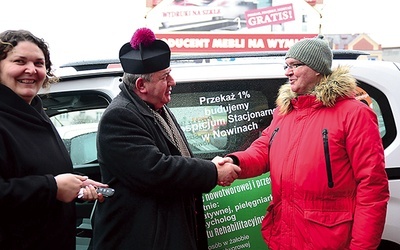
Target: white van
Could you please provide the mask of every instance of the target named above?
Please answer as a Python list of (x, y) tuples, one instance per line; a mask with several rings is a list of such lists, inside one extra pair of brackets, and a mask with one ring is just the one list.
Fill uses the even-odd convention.
[[(253, 53), (214, 55), (172, 56), (172, 74), (178, 84), (172, 91), (172, 100), (168, 106), (172, 109), (187, 137), (195, 156), (208, 159), (231, 152), (244, 149), (250, 145), (270, 123), (278, 89), (287, 80), (284, 74), (284, 52), (270, 53)], [(380, 249), (400, 249), (400, 140), (398, 133), (400, 126), (400, 64), (392, 62), (356, 60), (358, 56), (365, 53), (355, 51), (334, 51), (334, 65), (351, 65), (351, 72), (358, 81), (360, 89), (360, 97), (377, 113), (382, 140), (385, 150), (387, 172), (389, 177), (391, 198), (389, 202), (387, 219)], [(269, 174), (265, 174), (254, 179), (238, 180), (231, 186), (227, 188), (216, 187), (212, 192), (203, 195), (209, 245), (209, 249), (267, 249), (260, 234), (260, 223), (271, 198)], [(120, 62), (116, 60), (67, 64), (57, 72), (61, 77), (61, 81), (40, 93), (47, 112), (56, 123), (73, 125), (77, 123), (90, 123), (91, 129), (98, 122), (104, 109), (119, 92), (118, 86), (121, 82), (122, 69), (114, 66)], [(100, 174), (97, 162), (92, 160), (88, 162), (80, 162), (73, 167), (78, 171), (100, 181)], [(92, 204), (78, 204), (79, 223), (90, 217)], [(78, 244), (86, 245), (91, 236), (89, 225), (88, 230), (78, 230)], [(96, 147), (91, 136), (81, 138), (83, 144), (85, 139), (90, 140), (85, 147), (93, 147), (84, 151), (93, 153)], [(71, 119), (78, 114), (85, 119)]]

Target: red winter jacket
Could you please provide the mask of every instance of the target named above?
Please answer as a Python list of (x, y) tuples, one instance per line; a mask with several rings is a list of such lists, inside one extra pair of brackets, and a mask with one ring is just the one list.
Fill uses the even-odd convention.
[[(346, 70), (338, 69), (310, 95), (296, 96), (290, 89), (289, 85), (282, 86), (277, 102), (278, 106), (276, 110), (271, 124), (247, 150), (231, 154), (237, 158), (242, 169), (241, 178), (249, 178), (270, 171), (273, 200), (262, 223), (262, 235), (270, 249), (335, 249), (376, 249), (379, 244), (384, 226), (389, 195), (387, 175), (385, 171), (384, 152), (378, 128), (376, 115), (370, 107), (350, 97), (355, 87), (355, 83)], [(334, 83), (336, 88), (331, 87)]]

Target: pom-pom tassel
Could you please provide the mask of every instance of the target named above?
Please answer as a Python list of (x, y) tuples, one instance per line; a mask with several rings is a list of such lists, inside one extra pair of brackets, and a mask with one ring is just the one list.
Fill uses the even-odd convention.
[(151, 45), (156, 39), (155, 34), (149, 29), (144, 27), (137, 30), (136, 31), (133, 35), (130, 42), (132, 48), (136, 50), (138, 50), (141, 44), (142, 47), (147, 47)]

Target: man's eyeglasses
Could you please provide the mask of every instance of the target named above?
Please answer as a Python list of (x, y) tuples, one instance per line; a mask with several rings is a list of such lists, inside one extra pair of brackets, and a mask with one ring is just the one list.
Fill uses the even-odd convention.
[(301, 63), (295, 63), (297, 64), (288, 65), (284, 65), (284, 70), (291, 69), (297, 69), (298, 67), (306, 65), (307, 64)]

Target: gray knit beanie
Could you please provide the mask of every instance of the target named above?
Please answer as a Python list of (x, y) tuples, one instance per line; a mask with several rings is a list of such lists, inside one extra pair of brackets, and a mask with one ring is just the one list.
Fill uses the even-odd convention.
[(328, 75), (332, 73), (331, 69), (333, 56), (332, 52), (327, 42), (322, 39), (324, 37), (320, 37), (314, 38), (303, 39), (291, 46), (289, 50), (286, 54), (285, 58), (293, 58), (300, 61), (308, 66), (314, 70), (324, 75)]

